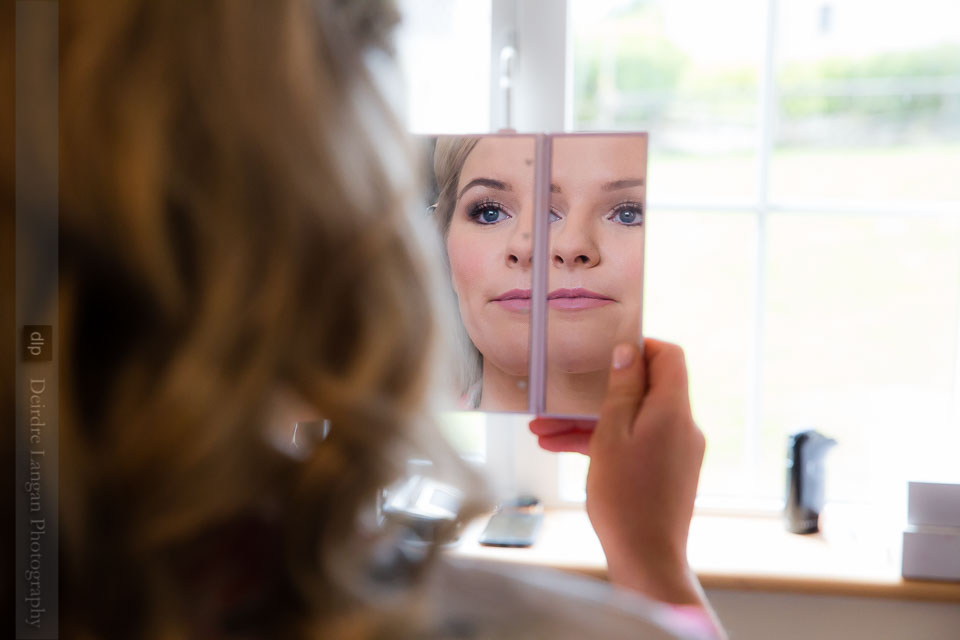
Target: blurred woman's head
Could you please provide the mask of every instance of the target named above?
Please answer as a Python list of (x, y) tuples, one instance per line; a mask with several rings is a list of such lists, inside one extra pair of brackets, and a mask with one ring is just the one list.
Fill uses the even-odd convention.
[[(398, 16), (385, 1), (139, 2), (60, 4), (60, 281), (62, 444), (61, 492), (64, 619), (74, 631), (113, 636), (162, 635), (192, 627), (214, 636), (231, 623), (241, 633), (295, 633), (326, 623), (359, 632), (382, 621), (355, 613), (359, 597), (341, 585), (334, 559), (351, 558), (360, 510), (397, 471), (395, 452), (421, 417), (435, 322), (423, 265), (407, 225), (411, 161), (402, 129), (377, 89), (369, 64), (388, 53), (388, 34)], [(272, 445), (268, 425), (277, 399), (293, 397), (333, 423), (329, 436), (294, 458)]]

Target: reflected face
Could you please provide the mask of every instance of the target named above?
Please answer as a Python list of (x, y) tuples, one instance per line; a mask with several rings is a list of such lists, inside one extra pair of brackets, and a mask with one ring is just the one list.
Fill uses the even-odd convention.
[(480, 139), (463, 164), (456, 190), (457, 196), (446, 241), (453, 287), (457, 296), (461, 316), (467, 332), (484, 359), (509, 375), (527, 376), (528, 364), (533, 211), (534, 139), (521, 137), (492, 137)]
[[(646, 140), (636, 136), (558, 136), (553, 139), (548, 292), (548, 369), (571, 373), (606, 371), (613, 346), (620, 341), (638, 342), (642, 299)], [(446, 241), (453, 285), (465, 328), (484, 359), (510, 375), (527, 376), (528, 362), (533, 216), (534, 140), (521, 137), (481, 138), (464, 162), (456, 189), (457, 196)]]
[(634, 136), (567, 136), (554, 138), (551, 195), (548, 343), (548, 368), (573, 373), (607, 370), (612, 347), (620, 341), (639, 341), (642, 298), (646, 150), (645, 139)]

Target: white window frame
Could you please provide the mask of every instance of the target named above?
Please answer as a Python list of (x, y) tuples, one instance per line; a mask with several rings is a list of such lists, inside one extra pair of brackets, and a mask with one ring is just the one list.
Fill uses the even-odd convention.
[[(553, 132), (570, 130), (572, 121), (572, 90), (569, 40), (567, 36), (568, 16), (568, 0), (491, 0), (490, 131), (513, 129), (522, 132)], [(559, 493), (559, 460), (557, 455), (541, 450), (527, 427), (532, 415), (488, 414), (487, 419), (487, 472), (498, 498), (502, 499), (525, 493), (536, 495), (547, 507), (569, 504)]]
[[(572, 44), (570, 34), (570, 3), (566, 0), (492, 0), (491, 43), (491, 131), (509, 128), (522, 132), (570, 131), (573, 126)], [(944, 217), (957, 215), (955, 204), (907, 203), (868, 203), (777, 201), (770, 199), (769, 176), (777, 101), (775, 75), (779, 0), (767, 0), (763, 55), (759, 63), (757, 160), (756, 164), (757, 190), (752, 199), (730, 202), (683, 200), (652, 200), (649, 205), (652, 210), (754, 213), (751, 336), (748, 374), (745, 391), (747, 413), (744, 428), (743, 458), (744, 468), (743, 486), (750, 486), (758, 479), (760, 422), (763, 411), (762, 382), (766, 280), (767, 226), (770, 213), (816, 214), (826, 212), (841, 215)], [(488, 417), (487, 463), (499, 495), (533, 492), (550, 505), (572, 504), (559, 495), (559, 466), (556, 455), (541, 452), (526, 426), (529, 416), (493, 416)], [(711, 511), (768, 512), (780, 509), (782, 502), (748, 498), (742, 499), (698, 499), (698, 509)], [(958, 321), (954, 379), (955, 413), (960, 418), (960, 325)]]

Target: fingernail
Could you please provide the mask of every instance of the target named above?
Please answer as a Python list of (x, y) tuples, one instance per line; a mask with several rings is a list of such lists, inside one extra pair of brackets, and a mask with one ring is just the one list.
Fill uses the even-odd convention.
[(614, 369), (624, 369), (630, 367), (634, 361), (635, 353), (635, 349), (632, 345), (626, 344), (621, 344), (616, 346), (613, 352), (613, 358), (612, 365)]

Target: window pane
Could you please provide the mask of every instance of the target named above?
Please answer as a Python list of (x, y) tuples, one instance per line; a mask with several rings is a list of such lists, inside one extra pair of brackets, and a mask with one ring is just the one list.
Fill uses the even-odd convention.
[(749, 367), (748, 360), (752, 321), (751, 309), (753, 273), (754, 220), (753, 214), (660, 212), (653, 209), (647, 219), (646, 274), (644, 312), (644, 330), (646, 335), (677, 343), (684, 348), (688, 366), (694, 417), (707, 436), (708, 446), (700, 486), (700, 495), (733, 495), (742, 493), (742, 467), (744, 460), (744, 430)]
[(439, 417), (439, 426), (442, 433), (461, 456), (477, 460), (484, 460), (486, 456), (486, 414), (475, 411), (442, 412)]
[(797, 215), (770, 216), (767, 278), (764, 404), (761, 465), (755, 493), (782, 496), (785, 482), (784, 459), (788, 432), (811, 426), (838, 440), (840, 445), (828, 456), (828, 499), (852, 499), (869, 502), (889, 502), (909, 475), (915, 478), (955, 471), (958, 440), (957, 390), (958, 324), (960, 320), (960, 217)]
[(690, 0), (655, 1), (571, 0), (571, 31), (573, 43), (573, 94), (574, 128), (589, 130), (646, 130), (651, 133), (650, 200), (733, 199), (756, 195), (755, 150), (757, 146), (757, 71), (762, 50), (764, 3), (760, 0), (735, 0), (723, 3), (703, 3)]
[(570, 501), (583, 501), (586, 497), (586, 478), (589, 467), (589, 457), (576, 453), (559, 453), (558, 468), (559, 479), (558, 494), (561, 500)]
[(772, 198), (781, 200), (960, 201), (960, 196), (960, 87), (960, 5), (954, 0), (919, 0), (908, 5), (860, 0), (800, 0), (780, 3), (777, 71), (778, 111), (770, 186)]
[(399, 62), (407, 84), (407, 116), (409, 129), (415, 133), (476, 133), (488, 131), (490, 124), (490, 76), (491, 0), (400, 0), (399, 5), (403, 18), (397, 33), (397, 46)]
[[(748, 377), (748, 360), (754, 215), (748, 214), (665, 212), (653, 211), (647, 218), (646, 274), (644, 308), (644, 331), (646, 335), (680, 344), (684, 349), (690, 378), (692, 407), (695, 419), (707, 437), (708, 445), (699, 490), (701, 496), (744, 495), (744, 430)], [(559, 496), (565, 500), (582, 500), (589, 460), (578, 454), (563, 454), (559, 462)]]

